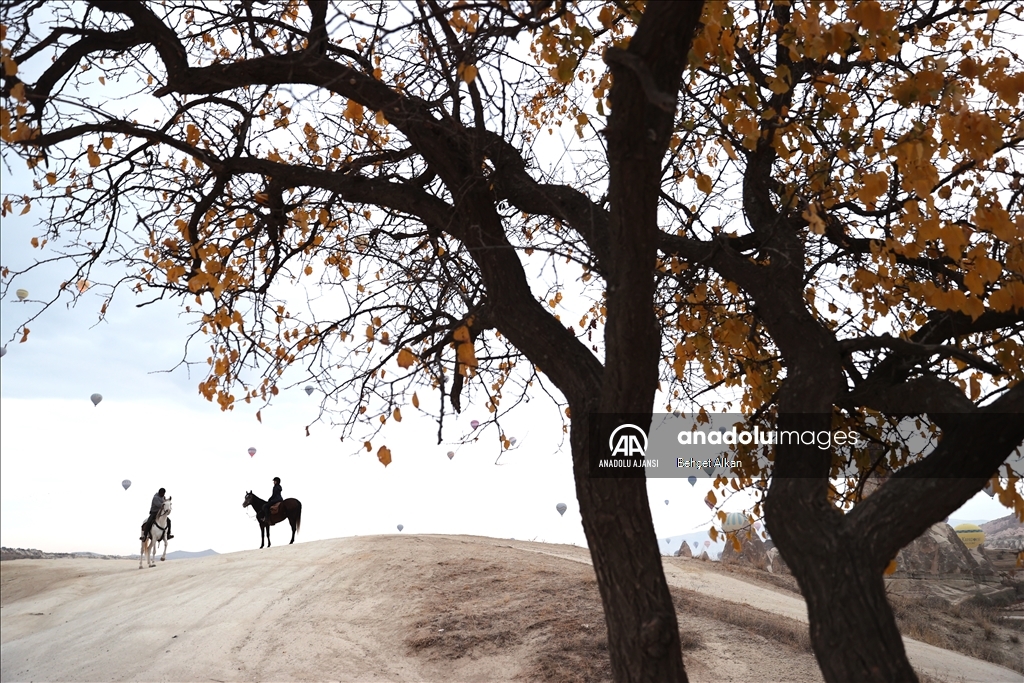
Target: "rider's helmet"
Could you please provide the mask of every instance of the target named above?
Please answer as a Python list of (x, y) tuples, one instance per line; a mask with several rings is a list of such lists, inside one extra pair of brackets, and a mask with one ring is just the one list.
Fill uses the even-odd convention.
[(162, 498), (164, 496), (166, 492), (165, 488), (160, 488), (158, 491), (158, 496), (159, 494)]
[(279, 477), (274, 477), (273, 479), (274, 483), (279, 484), (281, 483), (281, 481)]

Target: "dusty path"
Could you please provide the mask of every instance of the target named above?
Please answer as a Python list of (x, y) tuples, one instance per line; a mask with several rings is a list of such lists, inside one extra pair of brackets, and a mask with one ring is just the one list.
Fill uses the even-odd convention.
[[(463, 536), (385, 536), (338, 539), (163, 563), (152, 569), (137, 570), (137, 562), (110, 560), (21, 560), (3, 563), (0, 585), (0, 680), (113, 680), (241, 681), (252, 680), (439, 681), (500, 681), (538, 677), (527, 666), (548, 643), (539, 638), (537, 627), (561, 593), (556, 581), (566, 588), (593, 581), (588, 550), (581, 548)], [(694, 683), (729, 681), (821, 681), (812, 656), (748, 634), (726, 624), (687, 615), (702, 628), (704, 644), (684, 654)], [(670, 583), (731, 602), (747, 604), (806, 622), (806, 612), (801, 599), (715, 573), (714, 565), (670, 559), (665, 564)], [(501, 615), (501, 628), (518, 637), (481, 641), (455, 654), (439, 645), (411, 646), (411, 642), (427, 642), (433, 630), (425, 621), (446, 601), (462, 608), (465, 615)], [(909, 640), (907, 646), (915, 666), (945, 681), (1021, 681), (1018, 673)], [(540, 608), (530, 612), (501, 606), (510, 597)], [(601, 628), (599, 608), (582, 628)], [(492, 579), (483, 570), (505, 573), (505, 584)], [(474, 626), (485, 634), (494, 624)]]

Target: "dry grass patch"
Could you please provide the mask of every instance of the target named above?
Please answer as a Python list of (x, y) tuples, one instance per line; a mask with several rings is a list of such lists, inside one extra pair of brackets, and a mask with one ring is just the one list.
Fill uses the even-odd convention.
[(1024, 673), (1024, 653), (1020, 648), (1021, 633), (1024, 629), (1024, 623), (1020, 620), (1003, 620), (996, 617), (1001, 606), (984, 599), (973, 599), (951, 606), (943, 599), (908, 597), (890, 594), (889, 598), (901, 632), (905, 635), (935, 646), (987, 661)]
[(602, 606), (592, 570), (587, 566), (559, 563), (557, 568), (533, 570), (505, 566), (481, 560), (470, 560), (457, 563), (439, 563), (424, 583), (434, 588), (422, 606), (422, 612), (430, 615), (416, 622), (414, 634), (407, 639), (408, 646), (432, 659), (441, 660), (497, 653), (523, 646), (534, 660), (525, 664), (520, 676), (530, 680), (563, 681), (574, 683), (612, 680)]
[[(405, 640), (409, 647), (432, 660), (440, 661), (520, 650), (523, 656), (520, 679), (577, 683), (612, 680), (604, 615), (593, 570), (587, 566), (552, 559), (534, 570), (473, 559), (456, 563), (440, 562), (419, 579), (426, 590), (417, 611), (423, 616), (414, 623), (414, 632)], [(680, 632), (682, 650), (694, 652), (705, 648), (705, 629), (734, 627), (744, 632), (760, 635), (775, 646), (784, 645), (803, 652), (810, 651), (806, 625), (751, 607), (713, 599), (691, 591), (673, 587), (672, 596), (681, 621), (686, 626)]]

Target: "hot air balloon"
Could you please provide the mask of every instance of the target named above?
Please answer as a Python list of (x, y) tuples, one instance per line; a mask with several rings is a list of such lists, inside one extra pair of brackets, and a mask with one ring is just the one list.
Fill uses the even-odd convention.
[(449, 460), (453, 459), (454, 455), (455, 455), (454, 451), (448, 451), (447, 454), (447, 458), (448, 456)]
[(355, 243), (357, 250), (361, 253), (366, 250), (370, 243), (368, 238), (364, 235), (360, 235), (355, 238)]
[(256, 448), (251, 446), (248, 450), (248, 454), (252, 457), (254, 456), (256, 452)]
[(103, 398), (101, 394), (97, 393), (93, 393), (90, 397), (91, 402), (96, 406), (101, 402)]
[(311, 395), (314, 391), (314, 387), (311, 385), (307, 385), (304, 389), (307, 394), (307, 395)]
[(405, 525), (399, 524), (397, 526), (398, 531), (401, 532), (403, 531)]
[(560, 515), (560, 516), (564, 515), (564, 514), (567, 509), (567, 505), (563, 503), (560, 503), (556, 505), (556, 509)]
[(2, 347), (0, 347), (0, 357), (3, 357), (7, 352), (6, 346)]
[(670, 539), (666, 538), (665, 541), (666, 544), (669, 544), (670, 543)]
[(28, 290), (24, 289), (16, 289), (16, 295), (19, 300), (22, 301), (26, 300), (28, 298), (29, 294)]
[(470, 423), (471, 426), (474, 430), (478, 428), (480, 423), (478, 422), (480, 421), (473, 419)]
[(704, 544), (705, 548), (710, 547), (711, 543), (710, 539), (703, 542), (705, 543)]
[(515, 437), (511, 437), (509, 441), (510, 441), (510, 445), (513, 446), (516, 444), (517, 439)]
[(755, 530), (759, 531), (762, 529), (762, 525), (761, 522), (755, 522), (754, 525)]
[(697, 481), (697, 477), (695, 476), (689, 476), (687, 479), (691, 486), (695, 485)]
[(693, 541), (693, 547), (696, 548), (699, 546), (699, 542), (695, 541), (694, 543)]
[(664, 501), (665, 505), (669, 505), (669, 500), (665, 499), (667, 500)]
[(957, 534), (960, 539), (968, 549), (972, 549), (976, 548), (984, 542), (985, 538), (985, 533), (979, 526), (967, 523), (958, 525), (954, 528)]
[(743, 513), (728, 513), (722, 528), (727, 532), (733, 532), (739, 530), (747, 525), (747, 518)]
[(127, 490), (131, 485), (131, 481), (127, 479), (126, 479), (121, 482), (121, 483), (124, 489)]

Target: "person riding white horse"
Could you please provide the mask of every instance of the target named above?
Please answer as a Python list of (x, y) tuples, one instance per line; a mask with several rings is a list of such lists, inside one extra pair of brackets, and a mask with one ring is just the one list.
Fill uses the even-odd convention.
[[(139, 540), (145, 541), (157, 515), (160, 513), (165, 501), (164, 497), (166, 493), (165, 488), (160, 488), (153, 498), (151, 503), (151, 507), (148, 519), (142, 524), (142, 534)], [(171, 521), (168, 517), (167, 522), (166, 532), (168, 540), (175, 538), (171, 533)]]
[(169, 530), (169, 518), (172, 508), (172, 497), (168, 496), (162, 503), (159, 510), (147, 520), (148, 530), (142, 541), (140, 552), (140, 561), (139, 568), (143, 568), (143, 562), (148, 560), (149, 567), (155, 567), (154, 557), (156, 553), (156, 546), (162, 540), (164, 544), (163, 554), (160, 559), (165, 562), (168, 548)]

